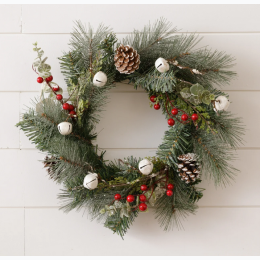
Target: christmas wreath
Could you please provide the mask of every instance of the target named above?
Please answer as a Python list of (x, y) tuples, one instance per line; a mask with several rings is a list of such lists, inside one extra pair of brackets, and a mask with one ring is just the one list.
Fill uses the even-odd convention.
[[(240, 143), (243, 130), (240, 119), (226, 111), (230, 103), (227, 94), (215, 87), (229, 83), (236, 73), (230, 70), (234, 60), (231, 56), (219, 51), (213, 51), (203, 48), (192, 50), (201, 39), (195, 34), (176, 34), (176, 30), (163, 18), (151, 25), (147, 25), (142, 31), (135, 30), (120, 42), (109, 28), (102, 25), (94, 32), (91, 27), (86, 28), (81, 22), (77, 22), (70, 39), (70, 51), (65, 53), (59, 58), (62, 72), (66, 80), (69, 97), (64, 99), (62, 88), (52, 80), (51, 66), (46, 63), (47, 57), (43, 58), (44, 51), (35, 44), (33, 50), (38, 54), (32, 68), (38, 75), (37, 82), (41, 84), (41, 96), (35, 100), (35, 106), (27, 111), (17, 125), (23, 130), (40, 151), (48, 153), (43, 162), (51, 179), (64, 185), (59, 198), (63, 200), (62, 210), (68, 211), (75, 209), (87, 208), (93, 219), (103, 220), (104, 226), (123, 237), (138, 214), (147, 210), (150, 205), (155, 208), (155, 217), (166, 230), (174, 226), (180, 226), (180, 220), (196, 210), (198, 200), (202, 198), (204, 189), (197, 187), (201, 180), (201, 173), (214, 181), (216, 185), (224, 185), (232, 180), (237, 170), (229, 163), (234, 157), (234, 152)], [(156, 110), (161, 109), (168, 122), (169, 128), (165, 133), (162, 143), (157, 150), (156, 157), (138, 158), (131, 156), (111, 162), (104, 161), (104, 153), (93, 142), (97, 136), (94, 130), (106, 103), (108, 91), (115, 86), (115, 82), (127, 81), (136, 88), (141, 87), (148, 93), (150, 104)]]

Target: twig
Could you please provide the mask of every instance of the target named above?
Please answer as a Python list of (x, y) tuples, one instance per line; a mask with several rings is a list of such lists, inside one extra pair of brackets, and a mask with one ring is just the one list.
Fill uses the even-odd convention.
[[(84, 138), (72, 132), (72, 133), (69, 134), (76, 137), (77, 137), (77, 138), (86, 142), (92, 145), (92, 142), (91, 141)], [(57, 123), (52, 120), (44, 113), (42, 113), (43, 118), (44, 117), (49, 121), (56, 125), (59, 125)]]
[[(56, 96), (57, 96), (57, 94), (53, 89), (50, 84), (45, 80), (47, 79), (44, 79), (44, 80), (49, 87)], [(32, 64), (32, 67), (33, 71), (37, 74), (39, 74), (33, 66)], [(63, 104), (63, 101), (62, 100), (58, 100), (62, 103), (60, 104)], [(55, 84), (58, 86), (56, 83)]]
[(177, 78), (178, 80), (184, 83), (191, 85), (193, 85), (193, 83), (187, 81)]
[(132, 166), (128, 163), (123, 161), (124, 160), (118, 159), (118, 161), (123, 163), (124, 164), (129, 166), (134, 170), (138, 171), (140, 174), (140, 171)]
[(77, 85), (69, 97), (66, 101), (67, 102), (68, 102), (74, 93), (77, 88)]
[(159, 42), (159, 41), (163, 39), (163, 37), (158, 38), (156, 41), (155, 41), (149, 45), (140, 50), (139, 51), (140, 54), (143, 50), (149, 49), (151, 47), (155, 44)]

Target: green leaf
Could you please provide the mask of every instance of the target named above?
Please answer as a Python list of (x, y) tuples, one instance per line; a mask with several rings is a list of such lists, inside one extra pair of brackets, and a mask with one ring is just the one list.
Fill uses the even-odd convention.
[(33, 67), (37, 67), (42, 63), (40, 61), (36, 61), (33, 63)]
[(195, 105), (197, 105), (201, 103), (200, 99), (199, 98), (195, 96), (191, 96), (189, 99), (189, 101)]
[(122, 203), (120, 201), (117, 200), (114, 202), (115, 208), (122, 208)]
[[(44, 92), (49, 93), (50, 93), (49, 96), (50, 99), (55, 100), (56, 100), (56, 96), (52, 90), (48, 87), (48, 89)], [(58, 94), (62, 94), (63, 93), (63, 89), (61, 88), (59, 88), (59, 90), (55, 92)]]
[(49, 72), (39, 72), (39, 77), (46, 78), (52, 75), (51, 74), (50, 72)]
[(41, 73), (44, 72), (49, 72), (51, 70), (51, 66), (47, 64), (42, 64), (38, 67), (38, 71)]
[(49, 87), (45, 81), (42, 83), (42, 91), (46, 93), (50, 93), (51, 91), (50, 87)]
[(204, 98), (203, 96), (202, 102), (205, 104), (209, 105), (211, 102), (211, 100), (209, 96), (205, 96)]
[(45, 57), (42, 61), (42, 63), (46, 63), (45, 62), (48, 58), (49, 57)]
[(197, 83), (197, 84), (192, 85), (190, 89), (191, 94), (196, 96), (200, 95), (198, 94), (204, 90), (204, 87), (201, 85)]
[(106, 213), (106, 209), (104, 208), (100, 210), (100, 214), (105, 214)]
[(210, 95), (211, 95), (209, 91), (208, 90), (204, 90), (206, 91), (203, 91), (202, 98), (202, 102), (205, 104), (209, 105), (211, 102)]
[(211, 100), (215, 100), (215, 95), (214, 94), (210, 94), (210, 96), (209, 96)]
[(190, 97), (191, 95), (191, 93), (189, 88), (186, 88), (182, 89), (180, 93), (182, 96), (182, 97), (186, 99)]

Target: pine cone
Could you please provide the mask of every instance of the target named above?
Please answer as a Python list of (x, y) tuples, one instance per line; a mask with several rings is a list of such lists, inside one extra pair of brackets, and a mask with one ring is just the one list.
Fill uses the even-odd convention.
[(200, 177), (199, 172), (200, 174), (200, 167), (199, 163), (195, 162), (197, 161), (196, 156), (194, 153), (187, 153), (189, 154), (180, 155), (178, 158), (179, 162), (178, 167), (179, 175), (181, 178), (181, 180), (188, 184), (192, 182), (194, 182)]
[(48, 168), (47, 171), (50, 175), (52, 179), (52, 174), (54, 173), (53, 169), (53, 165), (54, 167), (56, 163), (56, 159), (58, 159), (52, 156), (50, 157), (46, 156), (43, 162), (44, 166), (44, 168)]
[(140, 56), (137, 52), (136, 50), (135, 50), (131, 47), (127, 45), (125, 46), (121, 44), (117, 49), (114, 58), (116, 69), (121, 73), (126, 74), (130, 74), (132, 73), (139, 68), (140, 60)]

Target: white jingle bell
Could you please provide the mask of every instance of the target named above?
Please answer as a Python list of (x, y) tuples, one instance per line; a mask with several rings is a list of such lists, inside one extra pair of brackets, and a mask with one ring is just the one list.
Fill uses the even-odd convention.
[(103, 87), (106, 83), (107, 81), (107, 77), (105, 73), (101, 71), (98, 72), (94, 75), (93, 82), (94, 85), (99, 87)]
[(72, 131), (72, 124), (68, 122), (63, 122), (58, 125), (58, 129), (60, 133), (60, 134), (65, 135), (69, 135)]
[(163, 58), (158, 58), (155, 63), (155, 66), (158, 71), (162, 73), (168, 71), (169, 69), (169, 65), (167, 61)]
[(85, 177), (84, 179), (83, 186), (88, 189), (91, 190), (95, 189), (96, 187), (97, 189), (98, 183), (98, 174), (89, 172)]
[(139, 162), (139, 169), (142, 174), (147, 175), (151, 173), (153, 169), (153, 163), (148, 160), (149, 159), (145, 159)]
[(222, 110), (226, 111), (228, 108), (230, 104), (229, 100), (224, 96), (218, 96), (220, 97), (216, 98), (215, 105), (216, 110), (218, 111), (222, 111)]

